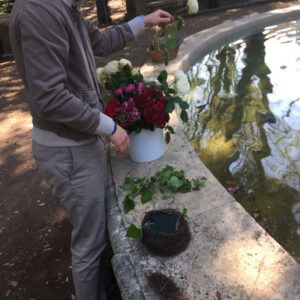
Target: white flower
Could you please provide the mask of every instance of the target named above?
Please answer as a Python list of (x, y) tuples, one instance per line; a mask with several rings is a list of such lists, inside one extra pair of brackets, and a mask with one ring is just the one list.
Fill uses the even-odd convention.
[(199, 9), (198, 2), (197, 0), (188, 0), (187, 2), (187, 6), (189, 14), (195, 14), (197, 13)]
[(139, 75), (139, 70), (137, 69), (132, 69), (132, 71), (131, 72), (133, 76)]
[(99, 82), (100, 80), (100, 78), (103, 72), (103, 69), (105, 68), (100, 67), (96, 69), (97, 74), (98, 78)]
[(177, 70), (174, 74), (174, 78), (176, 82), (180, 80), (181, 79), (186, 79), (187, 81), (187, 75), (181, 70)]
[(130, 67), (131, 68), (132, 68), (132, 64), (129, 60), (122, 58), (124, 59), (122, 59), (119, 61), (120, 67), (121, 70), (125, 65), (129, 65)]
[(105, 81), (108, 79), (105, 73), (104, 72), (104, 68), (97, 68), (97, 74), (98, 80), (101, 85), (104, 85)]
[(113, 74), (117, 73), (119, 70), (119, 62), (115, 60), (110, 62), (104, 67), (103, 71), (106, 75), (111, 76)]
[(176, 83), (176, 89), (178, 93), (179, 94), (183, 96), (184, 95), (188, 93), (189, 93), (190, 89), (190, 85), (187, 79), (183, 78), (179, 80)]

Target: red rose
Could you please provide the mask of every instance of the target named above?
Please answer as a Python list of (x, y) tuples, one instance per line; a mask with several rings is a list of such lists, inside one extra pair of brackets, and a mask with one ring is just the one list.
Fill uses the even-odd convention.
[(144, 113), (144, 117), (147, 123), (152, 124), (156, 127), (160, 128), (164, 128), (166, 124), (169, 120), (169, 116), (165, 111), (165, 104), (161, 102), (153, 103), (155, 102), (147, 102), (145, 108)]
[(119, 103), (118, 99), (114, 97), (114, 98), (111, 99), (108, 103), (105, 109), (105, 114), (112, 118), (113, 120), (115, 117), (117, 112), (117, 108), (119, 104)]

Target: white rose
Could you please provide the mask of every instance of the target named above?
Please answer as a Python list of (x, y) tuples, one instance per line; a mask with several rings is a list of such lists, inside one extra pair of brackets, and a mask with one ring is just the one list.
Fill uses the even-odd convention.
[(198, 3), (198, 1), (196, 0), (188, 0), (187, 2), (187, 6), (189, 14), (194, 14), (198, 13), (199, 8)]
[(125, 65), (129, 65), (132, 69), (132, 64), (129, 60), (125, 59), (122, 59), (119, 61), (120, 67), (121, 70)]
[(101, 77), (101, 76), (103, 72), (103, 69), (105, 68), (100, 67), (96, 69), (97, 74), (98, 78), (99, 82)]
[(139, 70), (137, 69), (132, 69), (132, 71), (131, 72), (133, 76), (139, 75)]
[(180, 78), (180, 80), (176, 82), (176, 89), (178, 93), (179, 94), (183, 96), (184, 95), (188, 93), (189, 93), (190, 89), (190, 85), (187, 79), (182, 78), (181, 80)]
[(110, 62), (104, 67), (103, 71), (106, 75), (111, 76), (111, 75), (116, 73), (119, 72), (119, 62), (115, 60)]
[(181, 79), (186, 79), (187, 81), (187, 75), (181, 70), (177, 70), (174, 74), (174, 78), (176, 82), (180, 80)]
[(108, 79), (105, 73), (104, 72), (104, 68), (97, 68), (97, 74), (98, 80), (101, 85), (104, 85), (105, 81)]

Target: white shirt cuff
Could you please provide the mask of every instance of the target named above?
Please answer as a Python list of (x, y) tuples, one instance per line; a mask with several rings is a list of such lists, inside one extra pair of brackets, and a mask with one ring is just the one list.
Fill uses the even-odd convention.
[(101, 112), (100, 113), (100, 120), (97, 128), (95, 133), (98, 135), (103, 135), (107, 136), (111, 135), (112, 132), (114, 128), (115, 123), (113, 120), (113, 119)]
[(142, 16), (138, 16), (128, 22), (128, 24), (132, 32), (135, 37), (136, 38), (145, 31), (146, 27), (145, 26), (145, 22), (140, 18), (144, 18)]

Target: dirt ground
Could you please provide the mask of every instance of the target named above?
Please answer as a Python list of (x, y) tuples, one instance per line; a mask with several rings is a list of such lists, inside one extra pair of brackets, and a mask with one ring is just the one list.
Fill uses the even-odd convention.
[[(62, 300), (71, 299), (74, 294), (71, 273), (71, 260), (69, 249), (71, 227), (66, 218), (66, 214), (52, 195), (50, 189), (37, 172), (31, 153), (31, 118), (26, 101), (27, 97), (13, 60), (1, 61), (0, 62), (0, 185), (0, 299)], [(205, 12), (197, 16), (186, 18), (185, 23), (185, 34), (189, 35), (209, 27), (233, 20), (245, 16), (258, 14), (272, 9), (285, 7), (299, 4), (299, 1), (288, 1), (253, 5), (241, 8)], [(114, 59), (126, 58), (132, 61), (134, 66), (138, 66), (143, 62), (147, 48), (154, 33), (149, 29), (142, 37), (131, 43), (124, 50), (106, 57), (96, 59), (97, 66), (101, 66)], [(125, 13), (125, 0), (110, 0), (111, 11), (114, 24), (123, 23)], [(82, 11), (86, 17), (94, 22), (96, 21), (96, 9), (92, 0), (86, 0)]]

